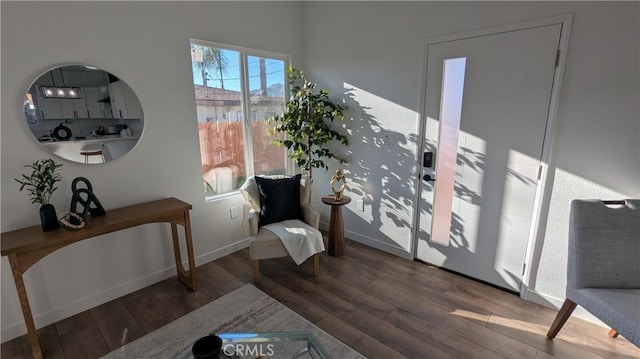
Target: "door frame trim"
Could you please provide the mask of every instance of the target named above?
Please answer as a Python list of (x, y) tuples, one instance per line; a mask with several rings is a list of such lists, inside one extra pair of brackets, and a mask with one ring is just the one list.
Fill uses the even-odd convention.
[(416, 170), (414, 188), (414, 205), (412, 237), (410, 248), (411, 258), (416, 259), (419, 229), (420, 209), (419, 201), (421, 197), (423, 182), (421, 178), (422, 171), (421, 156), (425, 149), (427, 68), (428, 64), (428, 51), (429, 45), (496, 34), (552, 25), (561, 25), (560, 37), (558, 47), (560, 52), (557, 65), (554, 74), (541, 157), (541, 169), (535, 196), (531, 221), (524, 260), (525, 270), (521, 277), (520, 296), (525, 300), (529, 289), (533, 284), (534, 266), (530, 264), (536, 260), (545, 235), (545, 230), (542, 218), (543, 213), (548, 212), (549, 204), (544, 202), (545, 196), (548, 199), (553, 183), (547, 183), (553, 180), (548, 177), (549, 164), (552, 157), (556, 121), (567, 58), (573, 14), (568, 14), (554, 16), (468, 31), (425, 38), (423, 41), (419, 75), (420, 77), (418, 125), (419, 142), (415, 158)]

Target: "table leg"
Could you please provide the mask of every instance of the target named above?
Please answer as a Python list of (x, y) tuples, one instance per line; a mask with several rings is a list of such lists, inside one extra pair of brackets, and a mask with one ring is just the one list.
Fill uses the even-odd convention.
[(196, 271), (194, 257), (191, 228), (190, 224), (189, 213), (185, 211), (184, 216), (184, 227), (188, 261), (189, 267), (188, 271), (185, 270), (182, 264), (180, 251), (179, 240), (176, 223), (171, 223), (172, 234), (174, 250), (175, 262), (176, 262), (177, 274), (178, 279), (187, 285), (192, 290), (196, 292), (197, 288)]
[(344, 229), (341, 205), (332, 205), (331, 208), (329, 231), (329, 235), (328, 252), (329, 255), (339, 257), (343, 255), (345, 247)]
[(20, 268), (19, 262), (17, 255), (13, 254), (8, 256), (16, 287), (28, 334), (28, 339), (31, 347), (32, 353), (34, 359), (42, 359), (42, 354), (37, 332), (30, 307)]
[(558, 333), (570, 316), (575, 308), (576, 308), (577, 304), (572, 301), (566, 298), (548, 331), (547, 336), (549, 339), (553, 339)]
[(319, 274), (319, 255), (317, 252), (313, 257), (313, 274), (314, 276), (318, 276)]

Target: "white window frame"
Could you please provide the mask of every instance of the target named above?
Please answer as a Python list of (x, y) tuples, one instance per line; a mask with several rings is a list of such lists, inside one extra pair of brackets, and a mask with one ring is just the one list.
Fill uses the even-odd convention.
[[(285, 103), (288, 99), (288, 94), (290, 93), (287, 70), (291, 65), (291, 55), (255, 49), (196, 39), (191, 38), (190, 44), (234, 51), (237, 51), (240, 55), (239, 61), (241, 102), (243, 128), (244, 148), (246, 175), (248, 177), (254, 175), (253, 141), (252, 136), (251, 125), (252, 117), (249, 111), (250, 105), (250, 91), (247, 60), (249, 56), (253, 56), (280, 60), (284, 62), (284, 75), (283, 82)], [(229, 192), (205, 197), (205, 203), (213, 202), (227, 198), (239, 194), (239, 190), (234, 190)], [(291, 171), (292, 161), (287, 157), (285, 160), (285, 170), (288, 174)], [(228, 122), (231, 119), (227, 118)]]

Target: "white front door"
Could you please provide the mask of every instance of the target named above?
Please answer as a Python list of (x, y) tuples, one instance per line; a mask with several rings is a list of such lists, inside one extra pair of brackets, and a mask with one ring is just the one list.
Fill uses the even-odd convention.
[(422, 179), (420, 188), (419, 229), (417, 233), (416, 258), (519, 293), (538, 182), (538, 174), (549, 112), (557, 56), (562, 25), (554, 24), (428, 44), (424, 146), (426, 152), (433, 152), (433, 167), (422, 167), (422, 174), (436, 180)]

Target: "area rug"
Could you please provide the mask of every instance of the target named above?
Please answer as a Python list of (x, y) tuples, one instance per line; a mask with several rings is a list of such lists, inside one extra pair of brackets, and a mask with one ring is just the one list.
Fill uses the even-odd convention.
[(172, 358), (181, 353), (197, 339), (210, 333), (239, 332), (268, 332), (291, 331), (311, 331), (330, 355), (336, 359), (366, 358), (328, 334), (285, 306), (250, 284), (241, 287), (194, 311), (102, 357), (106, 359), (125, 358)]

